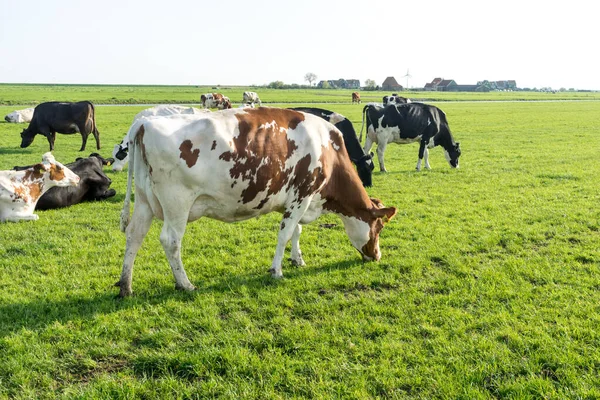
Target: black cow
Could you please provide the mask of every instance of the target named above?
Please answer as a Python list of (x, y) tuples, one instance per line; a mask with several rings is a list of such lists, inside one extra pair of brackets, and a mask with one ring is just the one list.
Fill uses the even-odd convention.
[(320, 117), (333, 124), (342, 132), (346, 149), (351, 160), (356, 166), (359, 177), (366, 188), (372, 186), (372, 171), (374, 167), (372, 159), (373, 154), (365, 153), (362, 148), (352, 124), (349, 120), (340, 114), (331, 111), (318, 108), (310, 108), (299, 107), (291, 109), (303, 112), (309, 113)]
[[(107, 199), (115, 195), (117, 191), (108, 188), (112, 181), (104, 173), (102, 169), (103, 165), (110, 165), (112, 158), (104, 159), (98, 153), (93, 153), (87, 158), (78, 158), (75, 162), (65, 165), (81, 178), (78, 186), (58, 187), (54, 187), (50, 189), (42, 195), (35, 206), (35, 210), (45, 210), (66, 207), (86, 201), (91, 201)], [(14, 167), (13, 170), (21, 170), (29, 168), (29, 165), (24, 167)]]
[(386, 106), (390, 104), (402, 104), (411, 103), (411, 100), (407, 98), (398, 95), (398, 94), (394, 93), (391, 95), (387, 95), (383, 97), (383, 105)]
[(446, 158), (451, 166), (458, 169), (459, 165), (458, 159), (461, 154), (459, 143), (454, 141), (444, 112), (435, 106), (421, 103), (393, 104), (386, 107), (369, 104), (363, 108), (363, 120), (360, 137), (362, 141), (362, 133), (366, 119), (367, 127), (367, 135), (364, 149), (367, 153), (375, 142), (377, 145), (377, 153), (381, 172), (386, 172), (384, 164), (384, 150), (389, 142), (404, 144), (420, 140), (419, 157), (416, 168), (420, 172), (422, 159), (425, 158), (425, 168), (430, 169), (428, 158), (428, 149), (439, 145), (444, 148)]
[(80, 151), (84, 151), (86, 146), (88, 135), (92, 133), (96, 141), (97, 149), (100, 149), (99, 133), (96, 127), (94, 105), (88, 101), (75, 102), (77, 103), (65, 102), (50, 102), (42, 103), (35, 107), (33, 116), (28, 128), (24, 129), (21, 135), (22, 140), (20, 148), (27, 148), (33, 141), (36, 134), (45, 135), (50, 145), (50, 151), (54, 150), (54, 145), (56, 133), (69, 134), (80, 133), (82, 137), (82, 145)]

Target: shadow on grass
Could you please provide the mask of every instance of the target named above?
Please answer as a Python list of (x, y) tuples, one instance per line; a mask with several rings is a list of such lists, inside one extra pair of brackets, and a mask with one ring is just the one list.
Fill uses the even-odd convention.
[(284, 263), (284, 280), (273, 279), (265, 267), (264, 273), (253, 273), (225, 276), (209, 284), (203, 284), (196, 281), (197, 290), (190, 292), (177, 291), (173, 285), (167, 285), (149, 290), (136, 290), (135, 285), (136, 281), (134, 275), (134, 296), (122, 299), (118, 297), (118, 288), (107, 288), (105, 293), (87, 296), (69, 296), (65, 299), (55, 300), (44, 298), (36, 298), (29, 301), (6, 304), (0, 304), (0, 339), (23, 329), (38, 331), (56, 322), (63, 324), (71, 320), (90, 319), (98, 315), (104, 315), (142, 306), (157, 305), (173, 300), (184, 302), (195, 301), (195, 297), (207, 294), (218, 294), (229, 293), (233, 295), (243, 287), (251, 291), (264, 291), (285, 284), (285, 280), (297, 280), (307, 276), (318, 275), (326, 272), (349, 269), (362, 261), (352, 258), (345, 261), (314, 267), (291, 267), (289, 261)]
[[(16, 136), (15, 139), (18, 143), (16, 143), (15, 147), (0, 147), (0, 155), (5, 154), (32, 154), (32, 151), (28, 149), (22, 149), (18, 146), (20, 145), (20, 137)], [(40, 155), (42, 154), (44, 153), (40, 153)]]

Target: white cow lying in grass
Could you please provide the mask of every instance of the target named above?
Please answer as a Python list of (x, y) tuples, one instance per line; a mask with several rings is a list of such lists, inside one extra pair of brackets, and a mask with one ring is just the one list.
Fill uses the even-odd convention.
[[(160, 105), (140, 111), (134, 118), (133, 123), (143, 117), (156, 116), (164, 116), (178, 114), (202, 114), (211, 111), (207, 109), (200, 109), (188, 106), (172, 105)], [(122, 171), (128, 161), (128, 142), (129, 138), (127, 134), (126, 134), (121, 143), (114, 146), (112, 156), (114, 160), (112, 167), (113, 171)]]
[(34, 108), (26, 108), (28, 109), (17, 110), (12, 112), (5, 116), (5, 120), (10, 123), (27, 123), (31, 122), (34, 112)]
[(15, 222), (22, 220), (38, 220), (39, 216), (33, 213), (37, 202), (46, 191), (55, 186), (63, 187), (79, 185), (80, 177), (63, 165), (56, 161), (51, 153), (47, 151), (42, 158), (42, 162), (24, 170), (18, 171), (11, 170), (7, 171), (0, 171), (0, 222), (10, 221)]

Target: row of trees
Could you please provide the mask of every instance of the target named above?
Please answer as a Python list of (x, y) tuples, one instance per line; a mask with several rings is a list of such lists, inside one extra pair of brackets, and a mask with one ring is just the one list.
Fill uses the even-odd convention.
[[(317, 75), (311, 72), (305, 74), (304, 79), (308, 84), (308, 86), (295, 84), (288, 85), (281, 81), (274, 81), (268, 84), (267, 87), (272, 88), (278, 89), (297, 88), (309, 88), (313, 87), (313, 83), (317, 81)], [(378, 90), (379, 88), (375, 81), (371, 79), (367, 79), (363, 88), (365, 90)], [(327, 88), (328, 84), (327, 81), (324, 81), (323, 88)]]

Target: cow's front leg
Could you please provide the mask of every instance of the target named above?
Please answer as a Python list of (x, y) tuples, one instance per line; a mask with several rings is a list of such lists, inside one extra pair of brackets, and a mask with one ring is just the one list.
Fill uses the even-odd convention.
[[(301, 232), (301, 228), (299, 228), (299, 221), (306, 211), (311, 201), (312, 197), (307, 197), (299, 204), (293, 202), (291, 207), (287, 207), (280, 225), (276, 250), (270, 270), (272, 277), (277, 278), (282, 278), (282, 262), (286, 245), (294, 235), (297, 242), (296, 244), (292, 243), (292, 259), (298, 261), (302, 260), (299, 247), (299, 237)], [(297, 250), (297, 254), (293, 253)]]
[(45, 133), (41, 133), (47, 138), (49, 144), (50, 150), (51, 151), (55, 150), (54, 149), (54, 146), (56, 134), (55, 132), (43, 132)]

